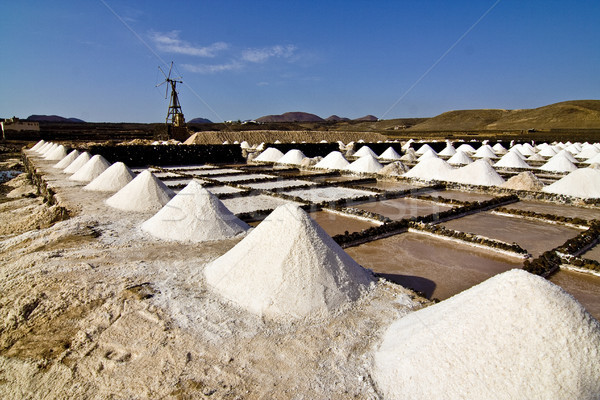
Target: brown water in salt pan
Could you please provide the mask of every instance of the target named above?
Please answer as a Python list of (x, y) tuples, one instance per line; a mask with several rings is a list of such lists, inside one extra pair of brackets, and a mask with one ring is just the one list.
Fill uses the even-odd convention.
[(585, 219), (600, 219), (600, 208), (587, 208), (568, 205), (564, 205), (530, 201), (520, 201), (515, 203), (505, 206), (507, 208), (523, 210), (569, 217), (577, 217)]
[(595, 276), (588, 274), (571, 271), (563, 269), (553, 275), (550, 279), (550, 281), (562, 287), (580, 302), (586, 309), (586, 310), (596, 318), (600, 320), (600, 277)]
[(447, 199), (453, 199), (461, 201), (468, 201), (472, 202), (477, 201), (485, 201), (493, 198), (495, 196), (481, 193), (470, 192), (466, 192), (454, 190), (437, 190), (433, 191), (424, 193), (424, 195), (435, 197), (441, 197)]
[(344, 234), (346, 230), (350, 233), (357, 232), (371, 227), (378, 226), (376, 223), (331, 212), (325, 211), (315, 212), (309, 213), (309, 216), (319, 224), (331, 237), (340, 234)]
[[(596, 246), (581, 255), (581, 257), (588, 259), (594, 260), (600, 262), (600, 244), (597, 244)], [(600, 293), (600, 289), (599, 287), (598, 293)]]
[(353, 205), (352, 207), (371, 212), (383, 215), (393, 220), (400, 220), (404, 218), (407, 218), (426, 215), (451, 209), (451, 206), (442, 205), (427, 201), (409, 198), (396, 198), (398, 199), (393, 199), (376, 202), (365, 203), (358, 205)]
[(375, 183), (368, 183), (359, 185), (362, 187), (369, 188), (374, 188), (387, 191), (400, 191), (419, 188), (423, 186), (417, 184), (406, 182), (395, 182), (379, 181)]

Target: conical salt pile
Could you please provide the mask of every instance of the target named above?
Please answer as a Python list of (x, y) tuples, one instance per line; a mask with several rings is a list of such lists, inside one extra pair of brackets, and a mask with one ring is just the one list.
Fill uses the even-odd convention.
[(158, 238), (169, 241), (200, 242), (231, 238), (251, 228), (229, 211), (221, 201), (196, 181), (192, 180), (189, 184), (174, 197), (157, 213), (141, 225), (142, 230)]
[(470, 145), (468, 144), (463, 144), (456, 148), (457, 153), (459, 151), (465, 152), (468, 155), (475, 153), (475, 149)]
[(535, 153), (527, 158), (527, 161), (545, 161), (545, 158), (538, 153)]
[(56, 149), (57, 149), (59, 145), (54, 143), (51, 143), (49, 147), (45, 148), (43, 152), (41, 153), (41, 157), (45, 159), (46, 155), (47, 156)]
[(492, 167), (485, 159), (481, 159), (453, 171), (449, 179), (450, 181), (464, 184), (484, 186), (495, 186), (503, 184), (505, 181)]
[(45, 157), (44, 158), (45, 160), (54, 161), (62, 160), (67, 154), (66, 148), (62, 145), (58, 145), (55, 149), (47, 153)]
[(465, 152), (461, 151), (457, 151), (447, 162), (451, 165), (466, 165), (472, 163), (473, 161)]
[(542, 191), (546, 192), (571, 196), (582, 198), (600, 198), (600, 170), (589, 168), (582, 168), (574, 171), (554, 183), (543, 188)]
[(134, 179), (111, 197), (106, 200), (106, 204), (115, 208), (126, 211), (135, 211), (140, 212), (157, 211), (163, 207), (176, 194), (163, 183), (148, 170), (144, 170)]
[(66, 156), (53, 166), (53, 168), (59, 169), (63, 169), (67, 167), (70, 164), (80, 155), (80, 153), (77, 149), (73, 150)]
[(540, 170), (552, 172), (568, 172), (575, 171), (577, 168), (567, 157), (565, 153), (561, 152), (554, 156), (548, 161), (546, 163), (539, 167)]
[(254, 161), (267, 162), (276, 162), (284, 156), (284, 154), (279, 150), (275, 148), (269, 147), (263, 151), (259, 156), (254, 159)]
[(542, 148), (538, 154), (544, 157), (552, 157), (557, 154), (553, 147), (549, 146)]
[(456, 154), (456, 150), (451, 143), (448, 143), (444, 149), (440, 152), (439, 151), (438, 156), (449, 157), (450, 157)]
[(89, 161), (76, 171), (73, 175), (69, 177), (69, 180), (77, 181), (82, 182), (90, 182), (104, 172), (110, 165), (110, 164), (105, 158), (100, 155), (94, 155)]
[(591, 164), (600, 163), (600, 154), (597, 154), (597, 155), (591, 158), (586, 161), (584, 161), (584, 164)]
[(388, 160), (398, 160), (402, 157), (394, 150), (394, 148), (390, 146), (378, 157), (379, 159)]
[(503, 155), (507, 153), (507, 149), (500, 143), (496, 143), (492, 148), (494, 152), (498, 155)]
[(497, 162), (494, 165), (494, 167), (506, 168), (525, 169), (531, 168), (530, 166), (514, 152), (508, 152)]
[(395, 161), (385, 166), (376, 173), (383, 176), (399, 176), (409, 171), (409, 168), (400, 161)]
[(300, 165), (301, 161), (305, 158), (305, 156), (302, 152), (302, 151), (296, 149), (292, 149), (287, 152), (284, 156), (277, 161), (278, 164)]
[(434, 150), (430, 149), (428, 149), (422, 154), (421, 154), (417, 160), (417, 161), (421, 161), (428, 158), (439, 158), (437, 154)]
[(599, 154), (600, 154), (600, 150), (595, 147), (590, 145), (584, 149), (574, 157), (577, 159), (580, 159), (587, 160), (594, 157)]
[(373, 152), (369, 146), (363, 145), (354, 155), (355, 157), (359, 157), (359, 158), (364, 156), (369, 155), (375, 158), (377, 158), (377, 155)]
[(428, 144), (424, 144), (414, 153), (419, 156), (423, 154), (428, 151), (432, 151), (436, 154), (437, 154)]
[(63, 172), (67, 174), (73, 174), (84, 165), (91, 159), (91, 155), (87, 152), (83, 152), (85, 153), (80, 154), (74, 161), (65, 168), (64, 168)]
[(33, 151), (36, 151), (46, 143), (43, 139), (39, 141), (29, 150)]
[(339, 170), (343, 169), (349, 165), (349, 163), (339, 151), (332, 151), (325, 157), (314, 166), (316, 168), (330, 169)]
[(557, 153), (557, 157), (559, 155), (567, 159), (573, 163), (577, 163), (578, 162), (574, 156), (568, 151), (566, 150), (562, 150)]
[(383, 168), (383, 165), (379, 163), (377, 159), (373, 156), (368, 154), (368, 155), (363, 156), (357, 160), (353, 162), (343, 169), (347, 171), (358, 173), (376, 173)]
[(97, 191), (115, 192), (121, 189), (135, 178), (135, 174), (122, 162), (116, 162), (99, 175), (83, 188), (84, 190)]
[(381, 344), (375, 349), (373, 376), (385, 399), (597, 399), (600, 392), (599, 366), (600, 362), (600, 324), (571, 296), (559, 287), (542, 278), (520, 270), (512, 270), (496, 276), (449, 299), (399, 318), (385, 330)]
[(400, 160), (406, 162), (414, 162), (418, 159), (417, 158), (415, 151), (411, 148), (409, 148), (404, 155), (401, 156)]
[(504, 183), (499, 186), (505, 188), (517, 190), (539, 191), (545, 186), (543, 182), (538, 179), (532, 172), (528, 171), (524, 171), (510, 178)]
[(204, 272), (208, 284), (219, 294), (251, 312), (272, 319), (295, 319), (313, 316), (325, 316), (333, 314), (338, 308), (351, 301), (358, 299), (362, 292), (366, 290), (372, 280), (371, 274), (359, 265), (333, 241), (329, 235), (301, 209), (295, 205), (287, 204), (278, 207), (245, 238), (225, 254), (206, 266)]
[(482, 145), (473, 155), (473, 157), (482, 158), (484, 158), (497, 159), (498, 157), (493, 151), (490, 145)]
[(38, 154), (39, 155), (43, 155), (49, 148), (53, 146), (53, 143), (51, 142), (46, 142), (45, 144), (39, 147), (36, 151)]
[(449, 179), (454, 169), (450, 164), (440, 158), (427, 158), (417, 164), (409, 171), (402, 176), (426, 180), (433, 180), (444, 181)]

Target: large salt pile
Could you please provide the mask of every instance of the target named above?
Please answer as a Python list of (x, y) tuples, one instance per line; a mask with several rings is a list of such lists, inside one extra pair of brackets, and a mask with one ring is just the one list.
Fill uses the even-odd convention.
[(358, 173), (376, 173), (383, 168), (383, 165), (379, 163), (375, 157), (371, 155), (365, 155), (348, 165), (344, 170), (353, 172)]
[(69, 177), (69, 180), (84, 182), (89, 182), (93, 180), (105, 171), (110, 165), (110, 164), (105, 158), (100, 155), (94, 155), (89, 161), (76, 171), (73, 175)]
[(29, 150), (33, 151), (36, 151), (46, 143), (43, 139), (39, 141)]
[(290, 150), (282, 157), (276, 163), (280, 164), (300, 165), (301, 162), (305, 157), (301, 150), (293, 149), (291, 150)]
[(360, 266), (314, 221), (300, 208), (294, 205), (288, 204), (278, 207), (245, 238), (229, 251), (205, 267), (204, 272), (208, 285), (221, 295), (253, 313), (273, 319), (295, 319), (313, 316), (325, 316), (333, 314), (340, 307), (358, 298), (368, 287), (372, 279), (371, 273)]
[(197, 181), (193, 180), (174, 197), (157, 213), (142, 224), (141, 229), (158, 238), (169, 241), (200, 242), (230, 238), (250, 229), (248, 225), (231, 213), (217, 197), (204, 188)]
[(385, 166), (377, 172), (377, 174), (385, 176), (399, 176), (407, 172), (408, 172), (409, 168), (404, 164), (400, 161), (395, 161)]
[(574, 156), (569, 151), (565, 150), (561, 150), (556, 154), (566, 158), (573, 163), (577, 163), (578, 162)]
[(63, 159), (67, 154), (66, 148), (62, 145), (58, 145), (55, 149), (49, 152), (45, 155), (44, 159), (50, 161), (58, 161)]
[(263, 151), (259, 156), (254, 159), (254, 161), (265, 162), (276, 162), (284, 156), (284, 154), (279, 150), (275, 148), (269, 147)]
[(597, 154), (597, 155), (583, 162), (586, 164), (591, 164), (600, 163), (600, 154)]
[(112, 196), (106, 200), (106, 204), (115, 208), (126, 211), (135, 211), (140, 212), (157, 211), (165, 205), (176, 194), (157, 178), (149, 170), (144, 170), (134, 179)]
[(99, 175), (83, 188), (84, 190), (97, 191), (116, 192), (122, 188), (135, 178), (135, 174), (122, 162), (116, 162)]
[(364, 156), (369, 155), (375, 158), (377, 158), (377, 155), (372, 150), (369, 146), (363, 145), (354, 155), (355, 157), (359, 157), (359, 158)]
[(379, 159), (388, 160), (398, 160), (402, 157), (394, 150), (394, 148), (390, 146), (378, 157)]
[(550, 159), (546, 163), (539, 167), (540, 170), (552, 172), (569, 172), (574, 171), (578, 168), (567, 158), (566, 154), (561, 151)]
[(482, 145), (473, 155), (473, 157), (482, 158), (484, 158), (497, 159), (498, 157), (494, 152), (491, 146), (487, 145)]
[(79, 155), (76, 159), (65, 168), (64, 168), (63, 172), (68, 174), (72, 174), (74, 173), (84, 165), (91, 159), (91, 155), (87, 152), (84, 152)]
[(552, 146), (548, 146), (543, 148), (537, 153), (540, 155), (544, 157), (552, 157), (557, 154), (557, 152)]
[(464, 184), (484, 186), (495, 186), (503, 184), (505, 181), (492, 167), (485, 159), (480, 159), (470, 164), (457, 169), (453, 171), (449, 179), (451, 181)]
[(582, 168), (574, 171), (557, 181), (543, 188), (542, 191), (550, 193), (559, 194), (583, 198), (600, 198), (600, 170), (589, 168)]
[(450, 157), (456, 154), (456, 150), (453, 146), (452, 143), (447, 143), (446, 147), (441, 151), (437, 154), (439, 155), (437, 156)]
[(59, 145), (54, 143), (51, 143), (50, 146), (49, 146), (42, 151), (44, 152), (41, 152), (41, 157), (45, 159), (45, 157), (51, 153), (53, 151), (58, 148)]
[(416, 155), (421, 155), (428, 151), (429, 150), (434, 151), (432, 147), (427, 144), (424, 144), (416, 151)]
[(596, 146), (590, 145), (585, 148), (579, 153), (575, 156), (576, 159), (580, 159), (587, 160), (594, 157), (599, 154), (600, 154), (600, 150), (595, 147)]
[(539, 191), (545, 186), (543, 182), (538, 179), (532, 172), (528, 171), (524, 171), (510, 178), (504, 183), (500, 187), (516, 190)]
[(600, 392), (600, 325), (581, 305), (562, 289), (544, 279), (521, 270), (512, 270), (496, 276), (451, 298), (398, 319), (388, 327), (379, 346), (375, 351), (373, 376), (385, 399), (597, 399)]
[(417, 161), (421, 161), (428, 158), (439, 158), (436, 152), (432, 149), (428, 149), (423, 153), (421, 154), (417, 160)]
[(343, 169), (349, 165), (349, 163), (344, 157), (341, 152), (337, 151), (332, 151), (313, 167), (317, 168), (330, 169), (338, 170)]
[(77, 149), (73, 150), (66, 156), (53, 166), (53, 168), (59, 169), (63, 169), (67, 167), (70, 164), (80, 155), (80, 153)]
[(451, 165), (466, 165), (472, 163), (473, 161), (465, 152), (461, 151), (457, 151), (453, 156), (448, 159), (448, 163)]
[(495, 167), (507, 168), (522, 169), (527, 169), (531, 167), (515, 152), (509, 152), (503, 155), (501, 159), (494, 164)]
[(402, 176), (426, 180), (435, 180), (444, 181), (449, 179), (454, 169), (450, 164), (440, 158), (427, 158), (417, 164), (409, 171)]

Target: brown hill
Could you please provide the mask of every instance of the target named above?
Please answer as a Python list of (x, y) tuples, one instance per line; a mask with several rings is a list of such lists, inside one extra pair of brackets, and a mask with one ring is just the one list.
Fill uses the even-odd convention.
[(288, 112), (278, 115), (268, 115), (259, 118), (255, 120), (262, 123), (269, 122), (322, 122), (325, 120), (320, 117), (314, 114), (302, 112)]
[(364, 117), (354, 119), (354, 121), (365, 121), (374, 122), (378, 121), (378, 118), (372, 115), (365, 115), (367, 116), (362, 116)]
[(346, 121), (350, 121), (350, 118), (340, 117), (336, 115), (331, 115), (324, 120), (328, 121), (339, 122)]

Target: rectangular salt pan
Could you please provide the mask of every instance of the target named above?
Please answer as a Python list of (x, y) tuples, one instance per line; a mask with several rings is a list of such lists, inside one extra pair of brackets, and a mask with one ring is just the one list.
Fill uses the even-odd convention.
[(363, 196), (372, 196), (376, 194), (373, 192), (348, 188), (338, 187), (324, 187), (326, 188), (304, 189), (291, 190), (284, 193), (292, 196), (296, 196), (308, 201), (319, 203), (325, 201), (331, 201), (349, 198), (355, 198)]
[(161, 167), (162, 169), (169, 170), (200, 170), (217, 169), (217, 167), (209, 165), (186, 165), (184, 166), (167, 166)]
[(261, 210), (274, 209), (281, 205), (290, 203), (300, 205), (299, 203), (267, 195), (255, 195), (253, 196), (246, 196), (229, 199), (223, 199), (222, 201), (229, 210), (235, 214), (250, 212)]
[(299, 186), (310, 185), (315, 185), (316, 183), (308, 181), (298, 180), (277, 180), (279, 181), (265, 182), (256, 183), (252, 183), (245, 185), (253, 189), (262, 189), (266, 190), (280, 188)]
[(276, 177), (272, 175), (258, 174), (244, 174), (240, 175), (230, 176), (216, 177), (212, 179), (214, 179), (221, 182), (234, 182), (248, 180), (256, 179), (271, 178), (276, 178)]
[(191, 175), (202, 176), (206, 176), (224, 174), (234, 174), (241, 173), (242, 171), (234, 169), (229, 169), (225, 168), (227, 169), (215, 169), (193, 170), (186, 170), (185, 173)]

